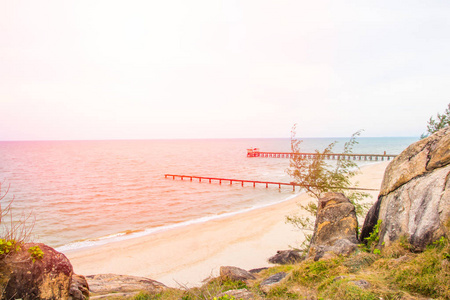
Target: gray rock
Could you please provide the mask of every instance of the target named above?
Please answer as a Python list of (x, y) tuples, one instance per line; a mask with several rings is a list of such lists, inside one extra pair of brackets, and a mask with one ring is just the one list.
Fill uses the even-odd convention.
[(318, 208), (314, 231), (309, 251), (307, 257), (308, 259), (312, 258), (316, 260), (323, 258), (331, 257), (337, 255), (348, 255), (356, 249), (358, 241), (357, 236), (357, 230), (358, 224), (354, 205), (341, 193), (326, 193), (323, 198), (319, 199)]
[(220, 276), (224, 278), (227, 278), (234, 281), (244, 281), (256, 279), (251, 273), (243, 269), (237, 267), (229, 266), (221, 266), (220, 269)]
[(353, 283), (354, 284), (362, 289), (366, 289), (370, 288), (370, 283), (368, 281), (364, 280), (358, 280), (356, 281), (349, 281), (349, 283)]
[(279, 282), (287, 276), (287, 273), (283, 272), (279, 272), (265, 279), (261, 282), (260, 286), (264, 286), (271, 285), (275, 284)]
[(299, 250), (279, 250), (276, 255), (273, 256), (268, 259), (269, 262), (275, 264), (283, 264), (281, 265), (288, 264), (293, 264), (301, 261), (305, 259), (302, 255), (303, 251)]
[(260, 289), (265, 293), (268, 293), (270, 290), (271, 289), (280, 283), (287, 275), (287, 273), (283, 272), (279, 272), (263, 280), (260, 285)]
[[(71, 280), (73, 273), (72, 265), (65, 255), (44, 244), (27, 243), (22, 246), (20, 251), (11, 253), (0, 261), (0, 271), (2, 282), (7, 283), (6, 286), (0, 286), (3, 290), (3, 299), (10, 299), (68, 299)], [(29, 248), (37, 246), (43, 251), (43, 257), (34, 261), (28, 251)]]
[(89, 285), (90, 291), (96, 295), (103, 295), (113, 293), (126, 293), (144, 291), (157, 293), (162, 291), (167, 288), (164, 284), (150, 279), (149, 278), (133, 276), (112, 274), (100, 274), (96, 275), (90, 275), (85, 277)]
[(258, 268), (249, 270), (250, 273), (253, 274), (257, 274), (263, 271), (268, 269), (268, 267), (264, 267), (262, 268)]
[(450, 128), (447, 127), (425, 139), (411, 145), (388, 165), (384, 177), (379, 198), (372, 210), (372, 215), (366, 217), (361, 236), (362, 240), (369, 235), (378, 219), (382, 220), (380, 235), (379, 248), (383, 243), (387, 246), (402, 236), (406, 236), (414, 251), (422, 251), (428, 245), (442, 236), (446, 231), (445, 225), (450, 219), (450, 160)]

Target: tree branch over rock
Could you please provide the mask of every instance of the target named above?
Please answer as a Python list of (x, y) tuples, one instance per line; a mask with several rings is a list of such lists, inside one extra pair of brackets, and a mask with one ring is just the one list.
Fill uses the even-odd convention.
[[(313, 231), (314, 227), (314, 221), (317, 211), (317, 201), (324, 193), (331, 192), (343, 193), (352, 203), (355, 207), (357, 216), (362, 216), (369, 206), (360, 202), (371, 195), (360, 191), (348, 190), (352, 185), (351, 178), (355, 176), (359, 170), (358, 165), (354, 162), (341, 157), (333, 164), (326, 162), (326, 156), (333, 153), (333, 150), (337, 143), (336, 141), (329, 144), (323, 151), (315, 150), (316, 155), (311, 157), (299, 155), (294, 155), (301, 153), (301, 145), (303, 141), (296, 137), (296, 123), (291, 130), (291, 151), (295, 154), (291, 157), (289, 167), (286, 171), (291, 177), (294, 182), (304, 188), (308, 194), (316, 198), (316, 201), (311, 201), (306, 205), (300, 205), (300, 208), (308, 212), (310, 216), (305, 217), (296, 215), (287, 216), (285, 220), (303, 231)], [(353, 153), (353, 147), (358, 143), (356, 139), (361, 134), (362, 129), (353, 134), (349, 140), (344, 144), (344, 148), (341, 154), (349, 154)], [(312, 234), (305, 234), (305, 243), (301, 246), (307, 246)]]

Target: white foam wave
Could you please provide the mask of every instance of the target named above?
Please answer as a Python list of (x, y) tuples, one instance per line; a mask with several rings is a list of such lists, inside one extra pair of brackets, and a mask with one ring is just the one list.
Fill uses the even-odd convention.
[(105, 236), (95, 239), (84, 240), (71, 243), (55, 248), (58, 252), (68, 252), (81, 249), (95, 247), (114, 242), (126, 240), (144, 236), (173, 229), (187, 226), (195, 224), (208, 222), (208, 221), (220, 219), (248, 212), (258, 209), (267, 207), (285, 202), (294, 198), (304, 193), (304, 191), (300, 192), (278, 201), (261, 204), (237, 211), (202, 217), (178, 223), (162, 226), (147, 229), (131, 233), (127, 232), (122, 232)]

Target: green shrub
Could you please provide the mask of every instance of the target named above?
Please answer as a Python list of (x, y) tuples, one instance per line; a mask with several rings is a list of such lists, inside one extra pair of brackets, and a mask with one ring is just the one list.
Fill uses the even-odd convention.
[(43, 259), (44, 253), (40, 248), (39, 246), (32, 246), (34, 247), (30, 247), (28, 250), (33, 261), (33, 263), (37, 260)]
[(13, 239), (8, 239), (10, 240), (4, 239), (0, 239), (0, 257), (1, 257), (10, 253), (16, 251), (16, 252), (20, 250), (20, 244), (18, 243)]

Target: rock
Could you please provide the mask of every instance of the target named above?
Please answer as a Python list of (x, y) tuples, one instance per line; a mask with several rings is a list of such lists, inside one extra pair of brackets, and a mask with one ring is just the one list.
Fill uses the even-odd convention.
[(221, 266), (220, 269), (220, 276), (224, 278), (227, 278), (234, 281), (244, 281), (256, 279), (251, 273), (245, 270), (236, 267), (230, 266)]
[(262, 268), (258, 268), (249, 270), (249, 273), (253, 274), (257, 274), (265, 270), (269, 269), (268, 267), (264, 267)]
[(85, 277), (89, 285), (90, 291), (96, 295), (101, 295), (113, 293), (123, 293), (144, 291), (157, 293), (162, 291), (167, 288), (164, 284), (144, 277), (130, 276), (126, 275), (106, 274), (100, 274), (96, 275), (90, 275)]
[(358, 241), (357, 236), (357, 230), (358, 224), (354, 205), (341, 193), (326, 193), (319, 201), (315, 227), (310, 247), (307, 258), (317, 260), (321, 258), (325, 258), (332, 257), (336, 255), (342, 255), (347, 256), (356, 250)]
[(69, 295), (71, 300), (84, 300), (89, 299), (90, 294), (89, 291), (89, 286), (84, 276), (80, 275), (73, 274), (71, 282)]
[(355, 281), (350, 281), (348, 282), (354, 284), (362, 289), (368, 289), (370, 287), (370, 283), (368, 281), (364, 280), (359, 280)]
[(255, 299), (255, 295), (251, 292), (246, 289), (237, 289), (233, 290), (230, 290), (217, 295), (218, 298), (226, 296), (234, 297), (236, 299), (251, 300)]
[(279, 250), (276, 255), (273, 256), (268, 259), (269, 262), (275, 264), (293, 264), (301, 261), (305, 259), (302, 255), (303, 251), (299, 250)]
[(446, 127), (432, 135), (409, 146), (388, 165), (385, 172), (380, 192), (381, 196), (387, 195), (412, 179), (420, 176), (424, 174), (447, 165), (450, 163), (450, 127)]
[[(44, 244), (38, 243), (25, 243), (19, 252), (13, 252), (0, 261), (0, 270), (3, 278), (2, 282), (7, 282), (3, 294), (3, 299), (21, 299), (25, 300), (30, 299), (69, 299), (69, 292), (73, 270), (72, 265), (65, 255)], [(43, 251), (43, 257), (34, 261), (28, 251), (29, 248), (37, 246)]]
[(263, 280), (260, 285), (260, 289), (265, 293), (268, 293), (270, 290), (272, 288), (282, 281), (287, 275), (287, 273), (283, 272), (279, 272)]
[(380, 232), (379, 248), (383, 243), (387, 246), (400, 237), (405, 236), (415, 251), (422, 251), (430, 244), (448, 232), (446, 225), (450, 218), (450, 157), (450, 127), (447, 127), (425, 139), (411, 145), (391, 162), (386, 169), (378, 200), (371, 210), (371, 215), (367, 216), (362, 229), (361, 240), (369, 236), (378, 219), (382, 221)]

